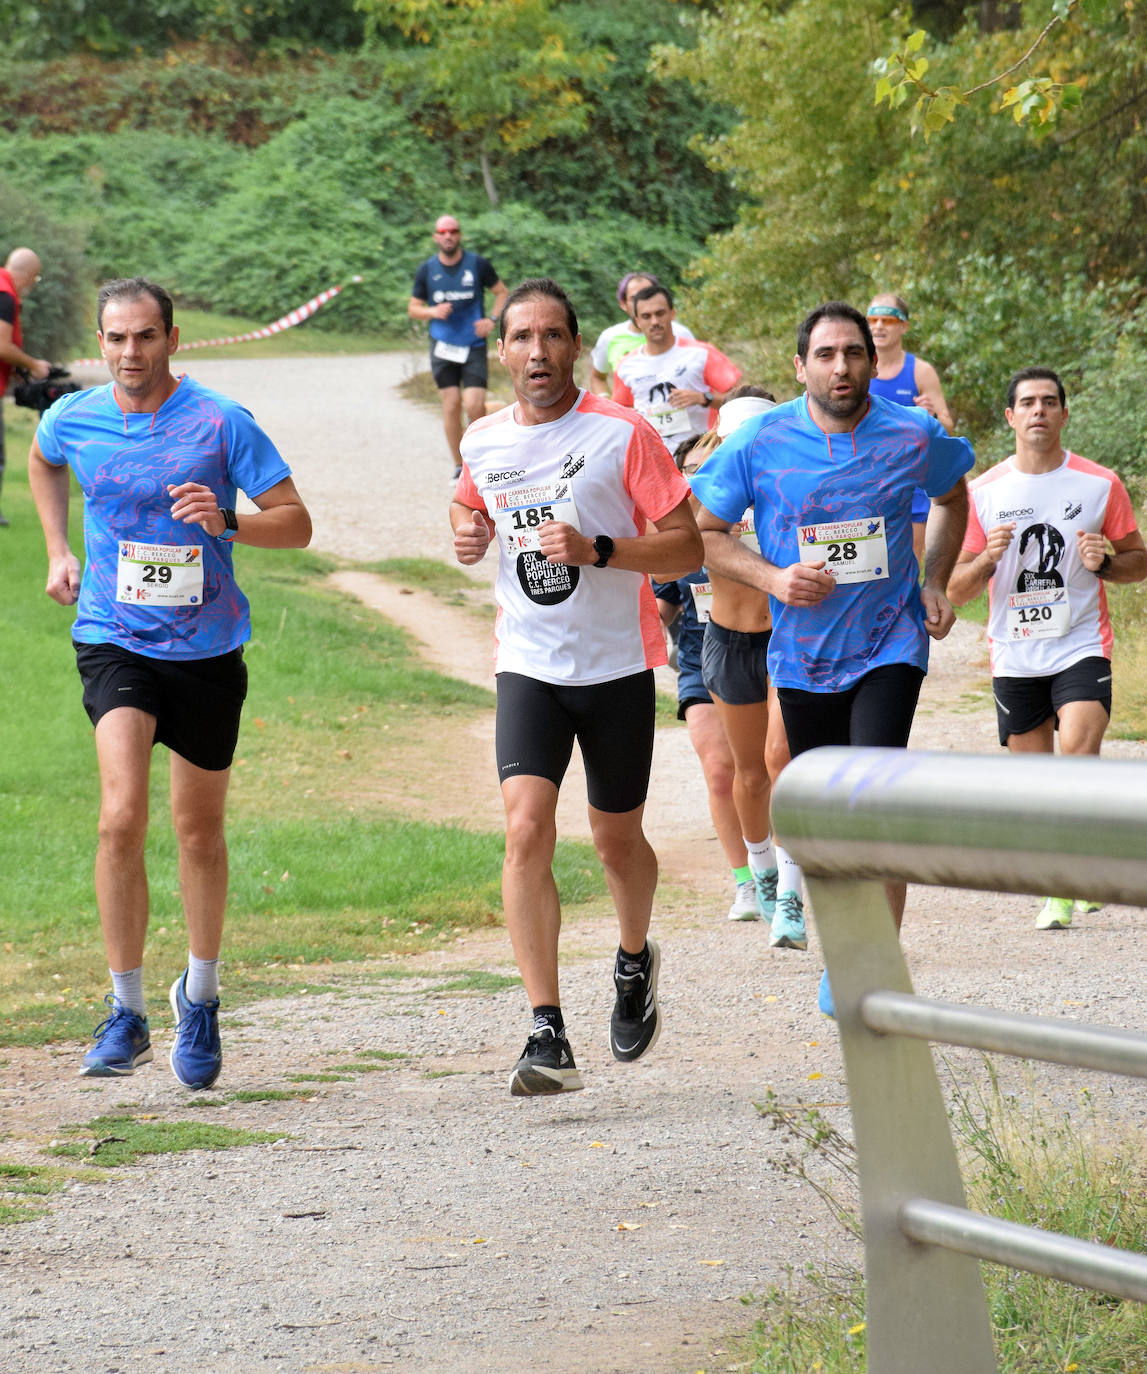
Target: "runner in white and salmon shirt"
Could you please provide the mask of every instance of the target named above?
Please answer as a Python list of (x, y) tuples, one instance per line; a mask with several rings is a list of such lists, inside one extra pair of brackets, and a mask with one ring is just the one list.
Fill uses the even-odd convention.
[[(1098, 755), (1110, 715), (1112, 630), (1103, 582), (1133, 582), (1147, 578), (1147, 553), (1125, 488), (1116, 473), (1062, 448), (1060, 440), (1068, 415), (1063, 384), (1052, 370), (1031, 366), (1016, 373), (1008, 385), (1006, 417), (1016, 436), (1016, 452), (972, 482), (967, 535), (948, 588), (952, 604), (964, 604), (989, 587), (988, 631), (1000, 742), (1013, 752), (1052, 753), (1057, 729), (1062, 754)], [(1035, 921), (1041, 930), (1069, 926), (1074, 906), (1095, 911), (1099, 904), (1049, 896)]]
[(675, 312), (670, 291), (656, 284), (639, 291), (634, 303), (635, 321), (646, 342), (617, 361), (614, 377), (613, 400), (637, 410), (657, 429), (670, 454), (687, 436), (704, 434), (718, 423), (716, 413), (727, 395), (741, 380), (741, 370), (712, 344), (696, 340), (684, 341), (674, 335)]
[(660, 953), (648, 933), (658, 865), (641, 827), (652, 753), (655, 697), (652, 668), (667, 661), (647, 573), (676, 576), (700, 566), (703, 551), (684, 482), (656, 435), (639, 416), (575, 386), (572, 368), (582, 349), (574, 309), (560, 286), (548, 279), (532, 279), (510, 293), (500, 318), (499, 358), (508, 368), (518, 402), (472, 425), (462, 443), (463, 470), (450, 511), (458, 561), (477, 563), (493, 542), (498, 549), (497, 697), (496, 752), (507, 823), (503, 900), (506, 923), (533, 1014), (532, 1030), (509, 1083), (513, 1095), (551, 1094), (582, 1088), (565, 1030), (558, 994), (559, 899), (552, 872), (558, 791), (577, 739), (585, 765), (592, 835), (616, 907), (620, 930), (609, 1044), (617, 1060), (634, 1061), (653, 1045), (661, 1028), (656, 992)]

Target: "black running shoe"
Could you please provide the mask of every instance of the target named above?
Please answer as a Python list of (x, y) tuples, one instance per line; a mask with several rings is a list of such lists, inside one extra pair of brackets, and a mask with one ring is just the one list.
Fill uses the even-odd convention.
[(583, 1085), (568, 1042), (564, 1033), (556, 1034), (551, 1027), (546, 1026), (531, 1033), (510, 1080), (510, 1091), (513, 1096), (545, 1095), (581, 1090)]
[(649, 956), (647, 966), (643, 972), (640, 965), (619, 952), (619, 964), (615, 971), (614, 978), (617, 994), (610, 1025), (610, 1047), (614, 1058), (625, 1063), (638, 1059), (656, 1043), (661, 1029), (661, 1017), (657, 996), (657, 984), (660, 962), (660, 950), (656, 941), (650, 936), (646, 942)]

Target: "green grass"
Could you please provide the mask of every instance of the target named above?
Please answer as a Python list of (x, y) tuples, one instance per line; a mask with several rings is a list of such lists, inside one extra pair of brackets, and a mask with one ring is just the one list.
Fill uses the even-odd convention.
[(75, 1137), (75, 1141), (53, 1144), (47, 1153), (64, 1158), (82, 1159), (99, 1168), (111, 1168), (135, 1162), (147, 1155), (178, 1153), (193, 1150), (220, 1150), (249, 1145), (272, 1143), (283, 1138), (281, 1132), (251, 1131), (199, 1122), (167, 1122), (142, 1119), (125, 1115), (98, 1116), (87, 1123), (62, 1126), (61, 1133)]
[(493, 621), (495, 608), (489, 589), (466, 576), (458, 566), (432, 559), (403, 557), (359, 565), (364, 569), (378, 574), (405, 587), (427, 591), (450, 605), (470, 607)]
[[(38, 1203), (73, 1183), (78, 1177), (85, 1176), (80, 1172), (56, 1166), (23, 1165), (0, 1160), (0, 1226), (11, 1225), (35, 1219), (44, 1214), (45, 1208)], [(29, 1199), (24, 1201), (12, 1199)]]
[[(389, 812), (369, 797), (376, 778), (389, 772), (397, 746), (419, 751), (449, 740), (476, 712), (493, 708), (490, 692), (420, 667), (411, 638), (325, 585), (328, 563), (310, 553), (237, 549), (239, 575), (254, 607), (253, 637), (246, 653), (252, 680), (228, 799), (231, 870), (225, 977), (229, 1001), (345, 985), (351, 972), (333, 967), (385, 953), (418, 952), (461, 930), (499, 920), (503, 835), (413, 820)], [(42, 593), (47, 560), (22, 465), (14, 460), (5, 485), (5, 595), (0, 606), (0, 631), (5, 647), (5, 696), (20, 707), (0, 713), (0, 871), (9, 877), (0, 887), (0, 1044), (36, 1044), (50, 1039), (86, 1037), (101, 1015), (107, 975), (91, 883), (99, 796), (92, 730), (82, 709), (69, 632), (72, 614)], [(184, 961), (186, 948), (168, 806), (167, 751), (153, 754), (148, 862), (152, 908), (148, 950), (148, 997), (163, 1006), (166, 983)], [(601, 896), (605, 885), (589, 845), (562, 842), (555, 869), (564, 900), (573, 905)], [(14, 456), (30, 436), (30, 422), (18, 415), (8, 434)], [(72, 501), (73, 547), (81, 548), (79, 496)]]
[[(1004, 1092), (989, 1062), (985, 1090), (955, 1087), (950, 1114), (971, 1209), (993, 1216), (1142, 1254), (1147, 1243), (1147, 1172), (1137, 1136), (1113, 1144), (1091, 1124), (1083, 1129)], [(1147, 1367), (1147, 1307), (996, 1265), (982, 1265), (1001, 1374), (1044, 1374), (1055, 1370), (1095, 1374), (1136, 1374)], [(859, 1268), (811, 1269), (765, 1294), (742, 1299), (761, 1313), (735, 1368), (779, 1374), (861, 1374), (865, 1367), (864, 1283)], [(811, 1184), (849, 1230), (855, 1230), (855, 1165), (850, 1146), (815, 1109), (801, 1110), (769, 1102), (759, 1109), (804, 1153), (784, 1152), (782, 1168)], [(825, 1182), (827, 1168), (838, 1182)]]

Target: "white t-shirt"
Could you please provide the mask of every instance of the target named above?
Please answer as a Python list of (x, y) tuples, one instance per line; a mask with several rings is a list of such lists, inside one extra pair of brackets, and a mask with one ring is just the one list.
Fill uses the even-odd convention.
[(648, 522), (661, 519), (688, 497), (689, 489), (654, 432), (640, 417), (605, 398), (583, 391), (574, 407), (557, 420), (541, 425), (520, 425), (515, 404), (471, 424), (462, 441), (463, 468), (454, 499), (493, 519), (498, 556), (495, 672), (515, 672), (550, 683), (591, 685), (631, 675), (666, 662), (664, 642), (649, 579), (645, 574), (617, 569), (547, 563), (538, 549), (537, 527), (549, 518), (569, 523), (591, 538), (603, 533), (617, 539), (645, 534)]
[(716, 412), (705, 406), (672, 407), (668, 399), (672, 391), (679, 388), (709, 393), (729, 391), (740, 380), (741, 372), (730, 360), (711, 344), (694, 340), (686, 343), (677, 342), (663, 353), (651, 356), (643, 345), (619, 360), (614, 376), (613, 399), (626, 406), (634, 407), (654, 425), (669, 451), (690, 434), (704, 434), (716, 420)]
[[(630, 320), (626, 319), (602, 331), (592, 349), (591, 360), (593, 368), (602, 375), (608, 375), (613, 369), (618, 356), (618, 350), (628, 344), (628, 352), (644, 343), (644, 335), (636, 331)], [(688, 327), (674, 320), (672, 324), (674, 334), (678, 339), (691, 340), (695, 337)]]
[(990, 580), (988, 633), (993, 677), (1049, 677), (1090, 656), (1111, 657), (1112, 633), (1103, 581), (1083, 565), (1077, 546), (1076, 531), (1099, 532), (1113, 542), (1135, 532), (1136, 522), (1127, 492), (1115, 472), (1067, 451), (1060, 466), (1049, 473), (1029, 474), (1019, 471), (1009, 457), (970, 483), (970, 510), (963, 550), (977, 554), (985, 549), (987, 532), (1001, 524), (1015, 522), (1013, 537)]

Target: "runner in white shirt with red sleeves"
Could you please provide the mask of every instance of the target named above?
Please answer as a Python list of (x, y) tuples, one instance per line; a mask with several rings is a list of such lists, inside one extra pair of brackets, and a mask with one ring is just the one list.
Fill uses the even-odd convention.
[(646, 342), (619, 360), (614, 374), (613, 399), (640, 412), (658, 431), (670, 454), (689, 435), (700, 436), (716, 425), (716, 413), (728, 393), (741, 381), (741, 369), (711, 344), (695, 340), (684, 342), (673, 335), (675, 315), (672, 296), (667, 288), (657, 285), (643, 289), (634, 300), (635, 321)]
[[(953, 605), (965, 604), (989, 587), (988, 631), (1000, 742), (1013, 752), (1052, 753), (1057, 730), (1062, 754), (1098, 756), (1110, 715), (1112, 630), (1103, 582), (1135, 582), (1147, 578), (1147, 553), (1125, 488), (1115, 472), (1061, 448), (1061, 434), (1069, 415), (1061, 380), (1051, 369), (1028, 366), (1015, 374), (1008, 385), (1006, 417), (1016, 436), (1016, 453), (971, 482), (968, 526), (963, 547), (947, 591)], [(1035, 921), (1039, 929), (1066, 929), (1075, 909), (1097, 911), (1098, 903), (1049, 896)]]
[(649, 931), (658, 862), (641, 829), (652, 754), (655, 697), (652, 668), (667, 661), (648, 573), (678, 576), (701, 565), (702, 547), (684, 482), (656, 435), (639, 416), (575, 386), (572, 368), (582, 349), (574, 309), (560, 286), (548, 279), (532, 279), (510, 293), (500, 318), (499, 358), (509, 370), (518, 403), (471, 425), (462, 442), (463, 470), (450, 511), (457, 559), (475, 564), (493, 543), (498, 550), (496, 654), (497, 693), (496, 754), (508, 826), (502, 890), (506, 923), (533, 1015), (530, 1036), (509, 1081), (512, 1095), (554, 1094), (583, 1087), (565, 1031), (558, 990), (559, 899), (552, 872), (558, 792), (577, 739), (585, 763), (591, 832), (618, 915), (620, 942), (614, 973), (616, 997), (609, 1035), (612, 1053), (620, 1062), (636, 1060), (656, 1043), (661, 1022), (656, 992), (661, 952)]

